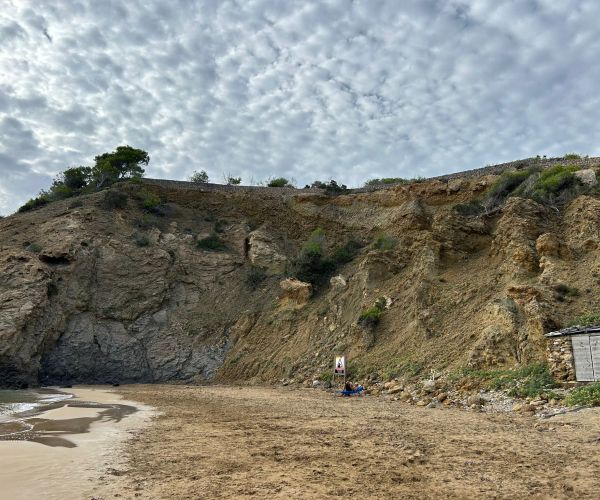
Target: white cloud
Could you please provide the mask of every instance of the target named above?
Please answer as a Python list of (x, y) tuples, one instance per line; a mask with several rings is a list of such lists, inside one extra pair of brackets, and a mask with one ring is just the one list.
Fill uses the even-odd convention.
[(149, 176), (184, 178), (193, 170), (206, 169), (214, 180), (220, 180), (223, 172), (242, 175), (246, 181), (280, 175), (294, 177), (300, 185), (331, 177), (353, 186), (372, 176), (433, 175), (536, 154), (558, 155), (573, 150), (596, 155), (597, 123), (600, 39), (596, 23), (600, 10), (598, 2), (534, 0), (502, 3), (486, 0), (313, 0), (97, 1), (89, 0), (67, 1), (0, 0), (0, 212), (8, 213), (47, 184), (53, 175), (67, 166), (90, 163), (95, 155), (127, 143), (150, 151)]

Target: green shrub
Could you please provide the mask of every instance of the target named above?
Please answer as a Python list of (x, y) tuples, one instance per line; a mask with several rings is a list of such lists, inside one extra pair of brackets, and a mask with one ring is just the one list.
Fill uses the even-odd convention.
[(490, 206), (496, 206), (507, 198), (517, 188), (534, 173), (530, 170), (526, 170), (524, 171), (512, 171), (504, 172), (488, 189), (485, 194), (487, 201)]
[(349, 262), (353, 260), (362, 246), (360, 242), (354, 239), (350, 239), (344, 244), (338, 247), (333, 251), (332, 255), (332, 259), (335, 264), (344, 264)]
[(31, 243), (26, 246), (26, 250), (33, 253), (39, 253), (42, 249), (42, 248), (39, 244), (35, 243)]
[(569, 406), (574, 406), (578, 405), (585, 406), (600, 406), (600, 382), (596, 382), (584, 386), (573, 389), (567, 396), (565, 399), (565, 403)]
[(385, 298), (381, 297), (378, 298), (373, 306), (362, 311), (360, 315), (358, 320), (358, 324), (365, 327), (369, 327), (373, 328), (379, 323), (381, 316), (382, 312), (385, 308), (386, 304)]
[(575, 287), (571, 287), (565, 284), (561, 283), (559, 283), (553, 287), (556, 293), (560, 296), (564, 297), (568, 296), (571, 297), (575, 297), (580, 295), (580, 293), (579, 289)]
[(326, 245), (325, 234), (322, 228), (317, 228), (311, 234), (310, 238), (303, 246), (295, 260), (292, 263), (294, 276), (298, 279), (316, 285), (323, 282), (331, 273), (335, 268), (333, 262), (325, 257)]
[(579, 326), (583, 327), (594, 326), (600, 325), (600, 313), (588, 313), (576, 317), (569, 322), (569, 326)]
[(226, 249), (226, 245), (225, 244), (216, 233), (210, 235), (197, 241), (197, 248), (210, 251), (222, 251)]
[(146, 236), (142, 234), (138, 234), (134, 235), (134, 240), (137, 246), (141, 247), (145, 247), (149, 246), (150, 242), (150, 241), (147, 236)]
[(190, 182), (198, 184), (205, 184), (209, 182), (209, 177), (206, 171), (204, 170), (200, 170), (202, 171), (194, 171), (190, 177), (189, 178), (189, 182)]
[(380, 308), (376, 306), (371, 307), (366, 309), (362, 311), (360, 315), (358, 320), (358, 324), (365, 327), (375, 327), (379, 323), (382, 312)]
[(479, 378), (485, 381), (485, 386), (489, 389), (502, 390), (506, 390), (508, 395), (516, 397), (535, 397), (541, 394), (548, 394), (549, 390), (556, 387), (558, 385), (549, 372), (548, 367), (544, 364), (532, 364), (513, 370), (496, 370), (486, 371), (466, 369), (463, 371), (463, 375), (475, 378)]
[(158, 207), (161, 203), (160, 198), (154, 193), (146, 191), (142, 193), (142, 204), (145, 210), (152, 211)]
[(226, 184), (229, 185), (240, 185), (242, 180), (242, 178), (240, 177), (234, 177), (230, 175), (226, 177)]
[(335, 196), (346, 193), (348, 190), (347, 186), (343, 184), (338, 184), (335, 180), (331, 179), (328, 183), (324, 184), (325, 194), (331, 196)]
[(105, 192), (101, 203), (102, 208), (107, 210), (118, 209), (122, 209), (127, 206), (128, 198), (127, 194), (122, 192), (111, 189)]
[(480, 200), (472, 200), (462, 204), (458, 204), (453, 207), (454, 210), (461, 215), (466, 216), (475, 216), (479, 215), (485, 211), (484, 205), (483, 205)]
[(267, 186), (268, 187), (292, 187), (287, 178), (279, 177), (279, 178), (275, 178), (268, 181)]
[(19, 213), (30, 211), (41, 207), (47, 204), (51, 201), (49, 195), (45, 193), (41, 193), (38, 197), (30, 199), (23, 205), (17, 209)]
[(373, 247), (378, 250), (390, 250), (394, 248), (397, 242), (397, 241), (394, 237), (381, 233), (376, 238), (373, 243)]
[(564, 159), (567, 160), (574, 160), (581, 159), (581, 155), (580, 155), (576, 153), (568, 153), (564, 155)]
[(246, 284), (250, 290), (256, 290), (259, 286), (266, 278), (267, 274), (265, 269), (257, 266), (251, 266), (246, 277)]
[(531, 196), (535, 199), (543, 202), (550, 200), (561, 192), (574, 187), (580, 183), (574, 174), (579, 168), (575, 166), (569, 167), (558, 165), (546, 169), (541, 172), (531, 189)]

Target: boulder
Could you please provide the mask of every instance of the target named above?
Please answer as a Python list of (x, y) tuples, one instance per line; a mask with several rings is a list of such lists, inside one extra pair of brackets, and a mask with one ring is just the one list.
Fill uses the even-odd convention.
[(423, 391), (428, 392), (426, 393), (431, 393), (435, 391), (437, 387), (437, 382), (434, 380), (426, 380), (423, 384)]
[(280, 251), (276, 239), (265, 230), (261, 228), (250, 233), (248, 237), (248, 247), (247, 249), (248, 257), (253, 265), (264, 268), (275, 274), (282, 273), (285, 269), (287, 259)]
[(330, 285), (333, 287), (344, 288), (347, 286), (347, 282), (343, 275), (336, 275), (338, 276), (333, 276), (330, 280)]
[(280, 287), (282, 291), (279, 297), (281, 305), (302, 306), (307, 304), (312, 294), (312, 285), (293, 278), (288, 278), (280, 282)]
[(582, 169), (573, 173), (582, 183), (586, 185), (593, 186), (598, 183), (595, 171), (592, 169)]
[(479, 406), (484, 405), (485, 401), (480, 395), (476, 394), (477, 395), (471, 395), (467, 398), (466, 402), (468, 406)]

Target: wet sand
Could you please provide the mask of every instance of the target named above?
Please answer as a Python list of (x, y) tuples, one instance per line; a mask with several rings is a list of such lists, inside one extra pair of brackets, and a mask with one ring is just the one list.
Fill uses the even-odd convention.
[(0, 455), (0, 500), (34, 499), (80, 499), (91, 498), (92, 492), (112, 469), (123, 465), (124, 450), (126, 439), (149, 423), (152, 413), (151, 408), (124, 399), (108, 387), (77, 387), (63, 391), (74, 395), (73, 399), (60, 402), (41, 414), (25, 418), (18, 422), (0, 425)]

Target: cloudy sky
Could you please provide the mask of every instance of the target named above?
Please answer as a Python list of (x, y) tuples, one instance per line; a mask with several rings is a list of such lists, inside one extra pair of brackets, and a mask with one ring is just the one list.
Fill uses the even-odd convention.
[(206, 169), (212, 180), (221, 181), (224, 172), (241, 176), (246, 184), (274, 176), (293, 178), (298, 185), (333, 178), (355, 187), (372, 177), (433, 175), (541, 154), (556, 156), (572, 151), (593, 155), (599, 154), (600, 4), (597, 0), (461, 0), (0, 0), (0, 214), (8, 214), (48, 184), (57, 172), (70, 166), (92, 163), (94, 156), (126, 143), (148, 151), (152, 159), (146, 175), (184, 180), (193, 170)]

